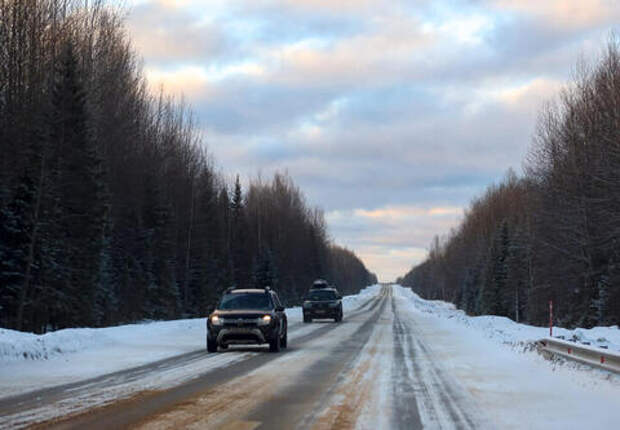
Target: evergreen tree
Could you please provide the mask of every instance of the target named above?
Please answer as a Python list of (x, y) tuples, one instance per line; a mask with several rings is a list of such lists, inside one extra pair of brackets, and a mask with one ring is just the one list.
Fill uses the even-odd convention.
[(70, 279), (67, 287), (68, 296), (74, 300), (68, 324), (90, 325), (94, 323), (92, 310), (95, 306), (97, 285), (101, 271), (102, 253), (105, 237), (105, 224), (108, 208), (106, 188), (104, 180), (102, 161), (93, 145), (89, 130), (89, 120), (86, 103), (86, 95), (79, 76), (78, 64), (72, 41), (67, 41), (63, 48), (61, 65), (55, 85), (52, 100), (51, 127), (51, 144), (54, 149), (63, 216), (61, 223), (66, 239), (64, 245)]
[(467, 273), (462, 283), (459, 307), (469, 314), (477, 314), (478, 312), (477, 304), (480, 278), (480, 270), (475, 266), (467, 269)]
[(248, 270), (249, 262), (247, 258), (248, 252), (248, 229), (244, 209), (243, 195), (238, 174), (235, 181), (233, 196), (231, 203), (231, 224), (230, 228), (231, 236), (231, 262), (233, 274), (233, 278), (235, 285), (240, 286), (246, 285), (248, 278)]
[(174, 221), (172, 217), (173, 212), (160, 190), (154, 177), (150, 177), (151, 181), (147, 182), (148, 194), (147, 204), (144, 209), (144, 220), (146, 229), (144, 262), (143, 266), (145, 278), (147, 299), (145, 303), (146, 314), (153, 319), (168, 319), (177, 315), (180, 309), (180, 292), (176, 274), (176, 261), (175, 246), (173, 235)]
[(480, 312), (483, 314), (507, 316), (505, 308), (503, 296), (507, 279), (507, 259), (509, 251), (508, 224), (505, 219), (496, 233), (488, 258), (488, 262), (484, 285), (480, 297)]
[(253, 286), (256, 288), (262, 288), (269, 286), (275, 289), (278, 285), (277, 269), (275, 265), (273, 254), (270, 249), (265, 248), (257, 260), (253, 272)]
[(7, 327), (17, 327), (17, 310), (26, 303), (19, 303), (25, 300), (23, 288), (24, 275), (30, 237), (32, 231), (31, 216), (35, 190), (35, 185), (28, 175), (23, 175), (13, 198), (9, 204), (0, 211), (0, 306), (3, 310), (0, 314), (0, 325)]
[(113, 266), (111, 240), (110, 236), (106, 234), (101, 255), (101, 264), (96, 291), (94, 312), (95, 322), (96, 326), (103, 326), (111, 324), (116, 320), (119, 305), (117, 293), (115, 286), (119, 280), (114, 275)]
[(607, 278), (606, 276), (602, 276), (597, 283), (597, 293), (590, 306), (591, 310), (590, 314), (593, 315), (592, 321), (590, 321), (588, 326), (605, 325), (607, 324), (608, 308), (609, 297), (608, 288), (609, 288)]

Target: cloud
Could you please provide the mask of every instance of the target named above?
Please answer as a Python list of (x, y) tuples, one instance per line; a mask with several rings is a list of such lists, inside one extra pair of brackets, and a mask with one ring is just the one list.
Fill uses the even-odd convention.
[(552, 27), (574, 30), (609, 24), (617, 23), (620, 18), (620, 10), (615, 0), (590, 0), (586, 1), (570, 0), (494, 0), (491, 5), (499, 9), (528, 16), (543, 22)]
[(199, 67), (182, 67), (178, 69), (169, 71), (149, 67), (145, 67), (145, 74), (152, 92), (156, 93), (163, 89), (167, 94), (182, 95), (188, 95), (190, 96), (199, 92), (206, 92), (208, 83), (207, 75), (205, 70)]
[(233, 60), (243, 54), (238, 41), (238, 37), (228, 26), (230, 21), (218, 19), (220, 16), (210, 14), (210, 7), (216, 7), (217, 1), (207, 7), (201, 2), (187, 0), (185, 1), (160, 0), (143, 2), (134, 5), (129, 16), (128, 25), (134, 45), (149, 64), (169, 65), (174, 62), (200, 64)]
[(326, 217), (332, 231), (341, 237), (346, 237), (344, 244), (358, 251), (370, 267), (379, 267), (384, 280), (394, 280), (408, 271), (413, 264), (421, 262), (426, 254), (426, 250), (434, 235), (441, 231), (447, 231), (462, 217), (463, 211), (461, 207), (430, 207), (403, 205), (396, 205), (377, 208), (372, 210), (361, 209), (327, 212)]
[(334, 240), (353, 249), (386, 280), (403, 274), (415, 261), (420, 261), (433, 235), (447, 233), (458, 222), (461, 209), (490, 183), (502, 177), (507, 168), (519, 166), (528, 148), (539, 106), (567, 82), (578, 56), (597, 53), (610, 29), (620, 21), (620, 5), (611, 0), (574, 1), (482, 0), (431, 1), (427, 0), (283, 0), (279, 1), (225, 0), (197, 1), (141, 0), (133, 6), (129, 19), (132, 36), (145, 58), (145, 70), (153, 91), (164, 90), (184, 95), (194, 109), (209, 148), (226, 172), (239, 173), (244, 177), (288, 170), (312, 203), (325, 207)]
[(412, 247), (395, 249), (388, 246), (375, 246), (361, 245), (356, 248), (356, 253), (365, 263), (370, 271), (378, 271), (380, 282), (386, 282), (395, 281), (398, 277), (402, 276), (415, 264), (422, 262), (427, 254), (427, 249)]

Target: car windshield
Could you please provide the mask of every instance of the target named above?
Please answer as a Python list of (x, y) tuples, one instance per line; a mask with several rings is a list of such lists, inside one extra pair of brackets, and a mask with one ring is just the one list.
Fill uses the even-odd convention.
[(307, 296), (308, 300), (316, 301), (325, 300), (332, 300), (336, 299), (336, 293), (332, 290), (317, 290), (313, 291), (310, 291)]
[(234, 294), (227, 294), (222, 299), (219, 309), (226, 310), (241, 309), (264, 310), (268, 310), (272, 308), (271, 300), (268, 294), (258, 293), (238, 293)]

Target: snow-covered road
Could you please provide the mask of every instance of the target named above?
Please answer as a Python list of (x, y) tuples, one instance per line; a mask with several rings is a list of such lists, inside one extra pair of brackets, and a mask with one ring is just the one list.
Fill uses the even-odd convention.
[[(581, 366), (555, 366), (534, 352), (515, 347), (525, 340), (524, 332), (538, 333), (540, 329), (515, 324), (496, 317), (469, 318), (445, 303), (421, 300), (408, 289), (397, 286), (373, 286), (356, 296), (345, 298), (345, 321), (340, 324), (328, 323), (302, 324), (300, 309), (287, 310), (290, 322), (289, 349), (280, 354), (268, 354), (263, 348), (235, 347), (215, 355), (203, 352), (204, 330), (192, 351), (185, 339), (192, 321), (179, 322), (179, 350), (166, 358), (162, 347), (174, 333), (173, 322), (147, 324), (161, 334), (151, 336), (149, 349), (158, 361), (148, 363), (148, 357), (130, 366), (120, 358), (109, 358), (124, 351), (120, 338), (131, 339), (144, 327), (101, 329), (107, 340), (103, 373), (93, 373), (92, 365), (80, 361), (95, 355), (96, 346), (42, 360), (6, 359), (0, 363), (0, 427), (19, 427), (60, 417), (49, 426), (53, 428), (310, 428), (314, 429), (337, 428), (385, 429), (450, 428), (613, 428), (620, 419), (620, 379), (615, 375)], [(26, 393), (46, 367), (53, 376), (44, 379), (44, 389)], [(125, 359), (134, 362), (141, 344), (133, 342)], [(597, 335), (604, 332), (610, 345), (615, 345), (614, 330), (598, 330)], [(15, 342), (12, 350), (31, 348)], [(70, 374), (65, 369), (72, 364), (76, 371)], [(64, 363), (54, 372), (53, 362)], [(23, 383), (11, 387), (21, 377)]]

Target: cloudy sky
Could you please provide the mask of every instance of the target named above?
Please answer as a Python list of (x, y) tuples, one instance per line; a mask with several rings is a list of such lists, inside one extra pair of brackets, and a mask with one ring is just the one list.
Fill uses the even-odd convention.
[(500, 179), (511, 165), (518, 172), (534, 131), (537, 110), (570, 79), (578, 59), (594, 59), (620, 19), (620, 3), (616, 0), (254, 0), (124, 0), (129, 7), (128, 24), (135, 46), (144, 58), (144, 69), (152, 87), (182, 95), (193, 106), (208, 148), (223, 171), (232, 178), (238, 172), (245, 181), (259, 173), (268, 178), (275, 171), (288, 171), (312, 204), (324, 208), (333, 240), (355, 251), (381, 280), (392, 280), (423, 259), (433, 236), (445, 234), (460, 221), (465, 206), (491, 183)]

